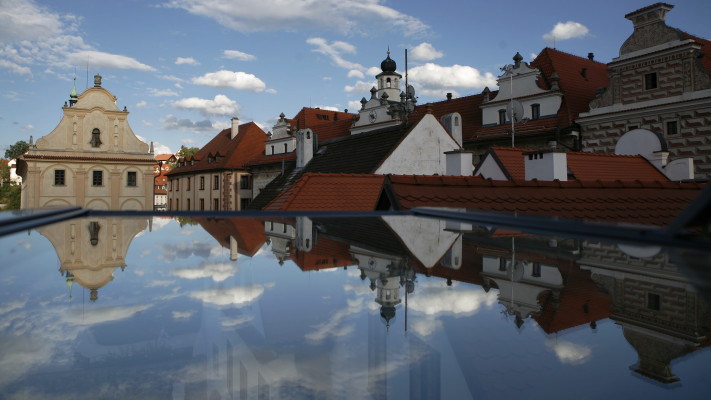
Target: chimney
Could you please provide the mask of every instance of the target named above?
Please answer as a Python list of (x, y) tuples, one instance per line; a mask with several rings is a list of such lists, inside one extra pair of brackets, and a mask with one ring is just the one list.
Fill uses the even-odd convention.
[(567, 181), (568, 173), (566, 153), (560, 152), (553, 152), (538, 151), (534, 152), (527, 152), (523, 153), (525, 158), (525, 181), (536, 179), (542, 181), (552, 181), (556, 180), (563, 181)]
[(306, 129), (302, 130), (299, 130), (296, 135), (296, 168), (302, 168), (308, 164), (313, 157), (317, 141), (314, 134), (311, 129)]
[(234, 237), (230, 235), (229, 237), (230, 243), (230, 259), (231, 261), (235, 261), (237, 260), (239, 255), (238, 252), (238, 245), (237, 241)]
[(448, 102), (451, 101), (452, 97), (452, 93), (450, 92), (449, 91), (446, 95), (447, 100)]
[(673, 8), (673, 5), (662, 3), (657, 3), (651, 6), (645, 7), (627, 14), (625, 18), (633, 22), (635, 31), (639, 28), (652, 24), (659, 23), (664, 23), (665, 19), (665, 14)]
[(447, 114), (441, 117), (440, 121), (446, 130), (454, 139), (460, 147), (463, 147), (462, 128), (461, 117), (459, 113), (456, 112), (454, 113)]
[(239, 120), (236, 116), (231, 119), (231, 128), (230, 139), (234, 139), (236, 137), (239, 132)]
[(446, 162), (446, 176), (472, 176), (474, 171), (473, 160), (473, 152), (461, 150), (450, 151), (445, 152)]
[(594, 61), (594, 53), (590, 52), (589, 51), (587, 58), (588, 56), (588, 58), (590, 61)]

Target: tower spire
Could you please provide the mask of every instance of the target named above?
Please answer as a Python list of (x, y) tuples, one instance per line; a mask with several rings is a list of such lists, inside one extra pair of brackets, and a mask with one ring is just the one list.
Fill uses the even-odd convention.
[(70, 93), (70, 98), (69, 102), (71, 108), (72, 107), (77, 103), (78, 99), (78, 94), (76, 88), (76, 74), (74, 77), (74, 83), (72, 91)]

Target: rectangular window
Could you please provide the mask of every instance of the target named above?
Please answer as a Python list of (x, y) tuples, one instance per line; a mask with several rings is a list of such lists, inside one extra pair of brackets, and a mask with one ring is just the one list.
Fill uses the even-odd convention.
[(201, 176), (200, 179), (200, 190), (204, 190), (205, 184), (205, 180), (203, 176)]
[(204, 211), (205, 207), (204, 209), (204, 199), (201, 198), (200, 201), (200, 210), (203, 211)]
[(176, 181), (176, 191), (179, 191), (180, 178), (177, 178)]
[(190, 199), (187, 199), (187, 206), (186, 210), (190, 210)]
[(501, 125), (506, 123), (506, 110), (502, 110), (504, 109), (498, 111), (498, 117), (500, 126)]
[(92, 186), (102, 186), (103, 184), (103, 171), (93, 171), (92, 174)]
[(532, 276), (535, 277), (540, 277), (541, 275), (541, 264), (537, 262), (534, 262), (532, 266)]
[(531, 118), (532, 120), (536, 120), (540, 118), (540, 105), (538, 104), (535, 104), (531, 105), (531, 112), (532, 116)]
[(243, 210), (247, 208), (249, 206), (250, 200), (249, 198), (242, 198), (240, 201), (240, 209)]
[(217, 199), (213, 199), (213, 210), (219, 210), (219, 200)]
[(137, 186), (137, 177), (136, 172), (132, 171), (129, 171), (127, 174), (127, 186), (131, 186), (133, 187)]
[(213, 188), (214, 190), (218, 190), (219, 188), (219, 177), (218, 175), (214, 175), (213, 180)]
[(657, 88), (657, 73), (656, 72), (652, 73), (645, 74), (645, 89), (648, 90)]
[(240, 179), (240, 188), (243, 189), (250, 189), (251, 187), (251, 180), (249, 175), (242, 175)]
[(506, 268), (507, 260), (503, 258), (500, 258), (499, 261), (499, 271), (506, 271)]
[(658, 311), (660, 310), (660, 296), (657, 294), (652, 293), (648, 293), (647, 300), (647, 308)]
[(191, 189), (191, 179), (189, 176), (187, 179), (187, 186), (186, 191), (190, 191)]
[(173, 182), (171, 179), (168, 183), (168, 187), (169, 189), (167, 190), (172, 191), (173, 187)]
[(667, 135), (673, 135), (678, 134), (678, 126), (677, 121), (667, 121), (666, 124), (666, 131)]
[(64, 186), (65, 184), (65, 170), (63, 169), (58, 169), (54, 171), (55, 176), (54, 177), (54, 185), (60, 186)]

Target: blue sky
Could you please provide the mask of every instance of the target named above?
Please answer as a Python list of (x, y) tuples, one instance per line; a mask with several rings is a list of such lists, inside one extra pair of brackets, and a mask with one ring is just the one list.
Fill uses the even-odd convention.
[[(621, 45), (632, 32), (632, 24), (623, 15), (653, 3), (648, 0), (507, 2), (407, 0), (184, 0), (68, 1), (0, 0), (0, 155), (14, 142), (44, 136), (58, 125), (76, 70), (78, 92), (83, 91), (92, 78), (97, 72), (103, 76), (103, 86), (117, 96), (117, 106), (129, 109), (129, 124), (139, 137), (155, 143), (157, 152), (175, 152), (183, 145), (201, 147), (237, 116), (243, 122), (253, 121), (269, 131), (282, 111), (290, 118), (304, 106), (355, 111), (362, 97), (366, 97), (389, 47), (402, 75), (408, 48), (409, 83), (415, 86), (420, 103), (442, 100), (448, 91), (456, 97), (479, 93), (486, 86), (495, 88), (495, 78), (518, 50), (528, 62), (547, 45), (582, 57), (593, 51), (596, 60), (607, 63), (617, 56)], [(703, 38), (711, 38), (711, 2), (704, 0), (673, 1), (675, 8), (667, 14), (667, 24)]]

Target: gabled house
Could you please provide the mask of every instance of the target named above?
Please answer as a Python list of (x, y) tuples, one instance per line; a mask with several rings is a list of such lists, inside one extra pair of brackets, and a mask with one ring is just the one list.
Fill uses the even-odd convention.
[[(589, 104), (589, 108), (576, 119), (581, 129), (581, 138), (585, 151), (614, 153), (621, 136), (626, 135), (656, 137), (658, 154), (667, 154), (674, 158), (693, 157), (692, 172), (692, 177), (699, 179), (711, 179), (711, 147), (706, 145), (711, 138), (711, 125), (708, 120), (711, 113), (711, 42), (666, 25), (665, 14), (673, 9), (673, 5), (657, 3), (624, 15), (634, 25), (634, 31), (620, 47), (619, 57), (613, 59), (607, 66), (609, 70), (609, 82)], [(659, 163), (666, 168), (666, 162), (662, 159)]]
[[(477, 98), (481, 115), (476, 129), (465, 128), (464, 139), (464, 147), (475, 152), (475, 161), (491, 146), (515, 146), (539, 149), (551, 147), (551, 141), (563, 148), (580, 151), (581, 147), (578, 138), (579, 129), (575, 123), (575, 119), (582, 112), (588, 110), (588, 104), (595, 96), (597, 89), (607, 85), (607, 67), (603, 64), (595, 61), (592, 52), (585, 58), (545, 47), (531, 64), (522, 61), (523, 57), (518, 53), (513, 57), (514, 64), (505, 66), (504, 73), (497, 79), (499, 90), (493, 92), (487, 87)], [(512, 138), (512, 128), (515, 133)]]
[(550, 180), (557, 179), (563, 181), (570, 180), (593, 181), (641, 181), (650, 182), (659, 181), (663, 182), (670, 180), (646, 159), (640, 155), (623, 155), (577, 152), (557, 152), (535, 151), (528, 149), (507, 148), (503, 147), (492, 147), (487, 152), (473, 174), (487, 179), (502, 180)]
[(177, 167), (168, 173), (168, 210), (240, 210), (245, 208), (252, 198), (251, 176), (245, 165), (250, 160), (263, 152), (266, 135), (259, 126), (252, 122), (240, 125), (238, 118), (233, 118), (231, 128), (225, 129), (192, 156), (178, 159)]
[(17, 160), (18, 172), (23, 181), (21, 207), (27, 208), (76, 206), (102, 210), (152, 210), (154, 201), (153, 195), (154, 179), (153, 169), (154, 161), (153, 147), (142, 141), (134, 134), (128, 122), (127, 108), (119, 109), (116, 104), (116, 97), (103, 87), (101, 75), (95, 75), (93, 86), (78, 95), (75, 83), (68, 102), (62, 108), (63, 116), (57, 127), (50, 133), (38, 139), (35, 144), (30, 138), (30, 149)]
[(167, 178), (166, 174), (172, 170), (171, 164), (177, 163), (177, 159), (175, 155), (171, 154), (159, 154), (154, 157), (155, 162), (154, 169), (155, 178), (154, 179), (154, 208), (164, 210), (167, 208)]

